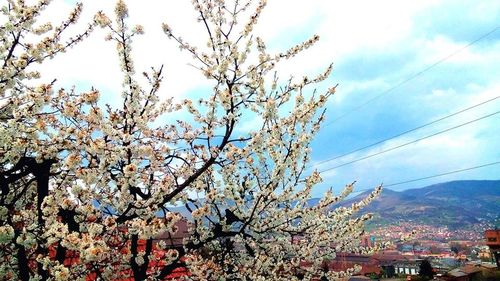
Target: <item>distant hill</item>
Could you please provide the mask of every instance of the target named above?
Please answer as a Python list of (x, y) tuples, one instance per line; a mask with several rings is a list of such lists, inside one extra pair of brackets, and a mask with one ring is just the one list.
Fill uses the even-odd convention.
[[(402, 221), (411, 221), (419, 223), (435, 225), (443, 225), (453, 228), (467, 227), (482, 222), (487, 222), (500, 224), (500, 180), (488, 181), (484, 180), (469, 180), (465, 181), (454, 181), (427, 186), (422, 188), (410, 189), (398, 192), (385, 187), (380, 197), (363, 209), (362, 213), (370, 212), (376, 216), (370, 223), (377, 224), (392, 224)], [(341, 202), (340, 205), (347, 206), (364, 198), (370, 192), (364, 192), (348, 200)], [(184, 206), (168, 207), (172, 211), (181, 213), (186, 218), (191, 219), (191, 214)], [(320, 198), (313, 198), (308, 201), (310, 206), (317, 204)]]
[[(445, 225), (451, 228), (459, 228), (486, 221), (491, 223), (500, 222), (500, 180), (468, 180), (464, 181), (455, 181), (442, 183), (415, 189), (410, 189), (399, 192), (388, 189), (384, 189), (380, 197), (362, 211), (376, 214), (374, 222), (381, 223), (392, 223), (400, 221), (411, 221), (428, 224), (437, 225)], [(365, 192), (349, 200), (342, 203), (342, 205), (348, 205), (365, 197), (369, 192)]]

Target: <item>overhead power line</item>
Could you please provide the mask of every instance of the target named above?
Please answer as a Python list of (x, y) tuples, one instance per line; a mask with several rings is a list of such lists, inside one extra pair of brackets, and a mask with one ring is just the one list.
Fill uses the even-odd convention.
[[(497, 162), (492, 162), (484, 164), (466, 168), (451, 171), (433, 175), (402, 181), (388, 184), (384, 184), (381, 186), (385, 187), (389, 187), (414, 182), (443, 176), (458, 173), (477, 169), (485, 167), (492, 166), (500, 164), (500, 161), (495, 161)], [(365, 191), (374, 190), (371, 188), (366, 188), (368, 189), (363, 189), (356, 192), (356, 193), (360, 193)]]
[(332, 167), (319, 171), (321, 173), (335, 169), (341, 167), (361, 161), (370, 158), (399, 148), (404, 147), (435, 136), (453, 130), (470, 124), (498, 114), (500, 111), (495, 112), (475, 119), (452, 127), (417, 139), (409, 142), (392, 147), (360, 158), (351, 161)]
[(363, 103), (355, 107), (351, 110), (343, 114), (331, 121), (327, 123), (324, 127), (330, 126), (332, 124), (357, 111), (381, 97), (386, 95), (403, 85), (416, 78), (435, 67), (446, 61), (459, 53), (475, 44), (497, 31), (500, 27), (500, 26), (496, 26), (496, 27), (472, 41), (467, 44), (444, 57), (438, 60), (416, 73), (408, 77), (397, 84), (382, 92), (374, 97)]
[(414, 128), (405, 131), (388, 138), (384, 139), (368, 145), (358, 148), (337, 156), (323, 160), (314, 164), (310, 168), (314, 167), (319, 166), (325, 163), (341, 158), (377, 145), (402, 136), (439, 122), (452, 117), (480, 106), (493, 101), (500, 98), (500, 96), (497, 96), (482, 102), (466, 108), (450, 114), (432, 121)]
[(403, 181), (384, 185), (385, 187), (389, 187), (404, 184), (422, 180), (438, 177), (453, 174), (462, 172), (481, 168), (500, 164), (500, 161), (496, 161), (498, 162), (493, 162), (485, 164), (467, 168), (451, 171), (434, 175)]

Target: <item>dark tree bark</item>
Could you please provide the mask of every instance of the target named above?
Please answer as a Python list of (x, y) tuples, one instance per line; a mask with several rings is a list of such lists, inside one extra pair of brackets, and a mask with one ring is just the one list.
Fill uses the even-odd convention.
[(30, 272), (29, 267), (26, 250), (23, 246), (16, 243), (15, 245), (17, 249), (16, 257), (17, 259), (19, 272), (18, 273), (18, 277), (23, 281), (29, 281), (30, 277)]

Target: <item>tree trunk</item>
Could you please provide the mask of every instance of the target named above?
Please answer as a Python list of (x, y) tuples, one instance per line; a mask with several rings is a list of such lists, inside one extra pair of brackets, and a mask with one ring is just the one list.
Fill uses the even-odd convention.
[[(32, 172), (36, 179), (37, 187), (37, 215), (39, 231), (44, 231), (44, 221), (43, 217), (42, 206), (43, 200), (47, 197), (49, 193), (49, 189), (50, 169), (54, 161), (52, 160), (45, 160), (41, 163), (38, 163), (32, 166), (33, 171)], [(42, 264), (38, 263), (38, 273), (43, 280), (48, 280), (48, 271), (44, 270)], [(38, 241), (37, 254), (41, 254), (43, 255), (47, 254), (45, 247), (41, 247), (42, 241)]]
[(18, 264), (18, 278), (23, 281), (29, 281), (30, 278), (28, 260), (26, 254), (26, 252), (25, 247), (16, 243), (17, 252), (16, 256)]

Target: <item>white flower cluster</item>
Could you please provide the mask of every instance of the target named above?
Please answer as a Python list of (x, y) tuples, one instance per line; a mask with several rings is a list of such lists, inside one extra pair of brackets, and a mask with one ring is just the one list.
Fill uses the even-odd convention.
[(6, 225), (4, 226), (0, 226), (0, 244), (4, 244), (12, 242), (12, 240), (14, 237), (14, 230), (11, 225)]
[[(320, 265), (340, 252), (368, 252), (373, 250), (358, 246), (364, 223), (371, 215), (356, 216), (357, 212), (372, 201), (382, 190), (378, 188), (364, 200), (349, 207), (332, 208), (352, 191), (353, 185), (348, 185), (337, 197), (330, 191), (315, 205), (309, 205), (312, 188), (323, 180), (318, 172), (306, 173), (306, 166), (310, 158), (310, 144), (324, 117), (324, 108), (335, 87), (316, 95), (311, 87), (329, 78), (332, 66), (316, 76), (283, 82), (270, 74), (282, 60), (290, 59), (315, 43), (320, 37), (315, 36), (283, 53), (272, 55), (267, 52), (266, 45), (253, 31), (267, 2), (208, 0), (194, 0), (193, 5), (207, 31), (207, 46), (193, 46), (175, 34), (167, 24), (162, 25), (166, 35), (192, 54), (200, 70), (213, 84), (213, 91), (196, 102), (188, 99), (176, 103), (173, 98), (161, 100), (158, 93), (162, 79), (162, 67), (141, 75), (148, 84), (139, 83), (134, 67), (131, 39), (145, 31), (141, 25), (127, 26), (129, 11), (124, 1), (117, 1), (113, 23), (102, 11), (96, 15), (86, 31), (65, 42), (61, 38), (68, 26), (77, 21), (82, 9), (80, 3), (61, 26), (46, 24), (35, 27), (36, 18), (50, 1), (41, 1), (30, 7), (23, 1), (11, 1), (1, 12), (9, 18), (0, 29), (3, 44), (0, 48), (5, 67), (0, 70), (0, 98), (7, 102), (0, 105), (0, 279), (81, 280), (87, 278), (110, 280), (133, 278), (137, 280), (163, 280), (179, 270), (186, 270), (186, 278), (197, 280), (297, 280), (301, 275), (308, 280), (322, 276), (332, 279), (344, 278), (358, 271), (358, 266), (343, 272), (323, 272)], [(95, 26), (106, 28), (110, 35), (106, 38), (115, 42), (123, 76), (122, 107), (101, 107), (98, 88), (78, 94), (74, 89), (54, 89), (50, 83), (31, 88), (23, 81), (37, 78), (40, 74), (29, 71), (29, 66), (64, 51), (90, 34)], [(255, 118), (256, 126), (251, 132), (238, 134), (238, 128), (247, 117)], [(24, 42), (26, 33), (47, 35), (42, 41)], [(162, 121), (166, 113), (190, 117), (168, 123)], [(176, 213), (174, 206), (182, 206), (189, 214)], [(241, 18), (249, 18), (243, 26), (237, 24)]]

